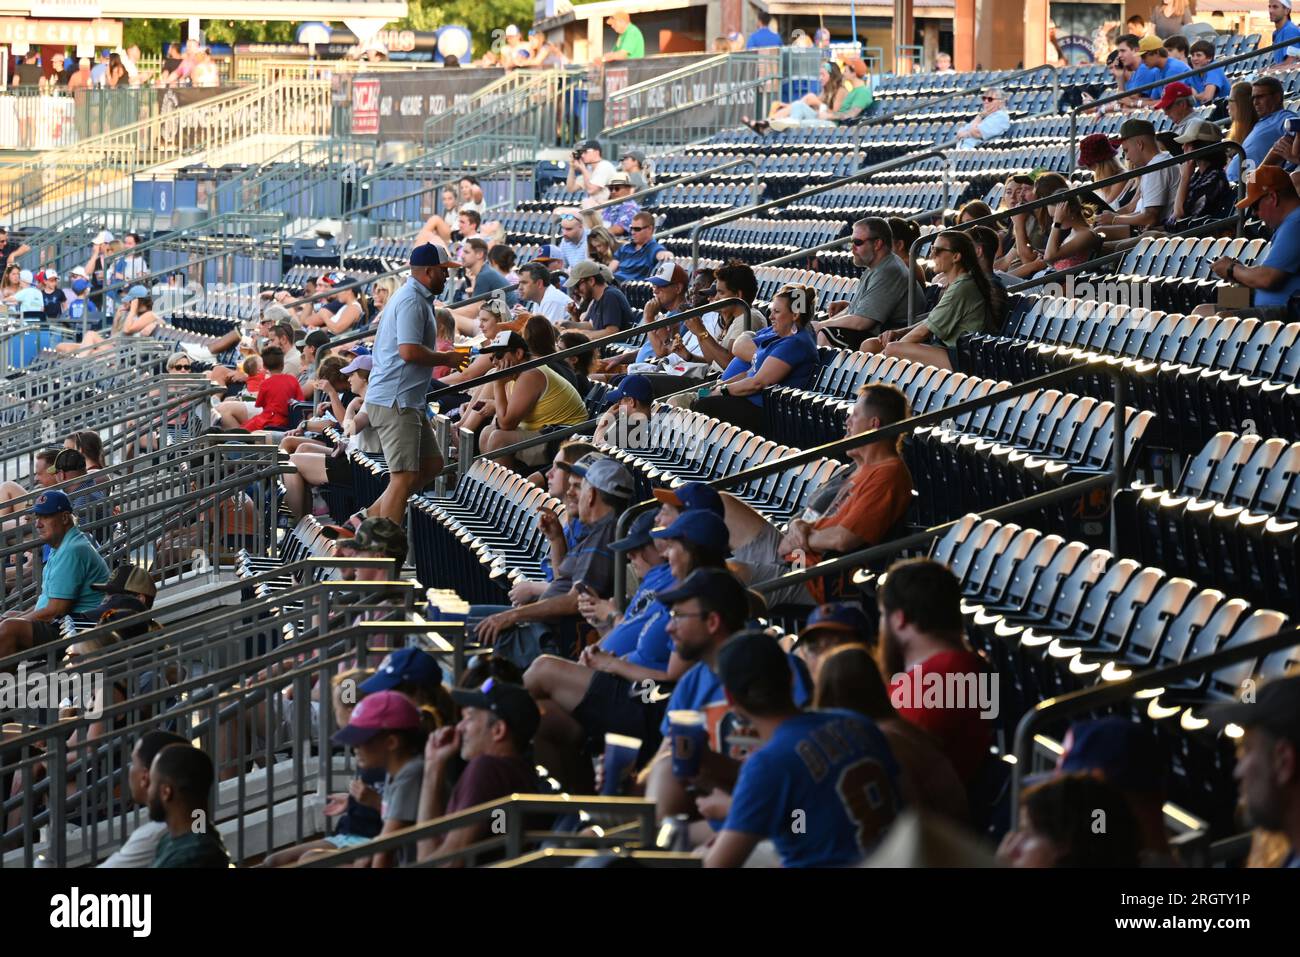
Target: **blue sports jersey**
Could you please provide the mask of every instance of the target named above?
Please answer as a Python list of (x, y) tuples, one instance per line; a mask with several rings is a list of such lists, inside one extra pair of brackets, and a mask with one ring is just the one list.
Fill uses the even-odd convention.
[(742, 764), (723, 830), (755, 835), (772, 840), (786, 867), (847, 866), (858, 862), (877, 843), (898, 812), (897, 764), (881, 732), (869, 718), (851, 711), (829, 710), (801, 714), (782, 723), (769, 740)]

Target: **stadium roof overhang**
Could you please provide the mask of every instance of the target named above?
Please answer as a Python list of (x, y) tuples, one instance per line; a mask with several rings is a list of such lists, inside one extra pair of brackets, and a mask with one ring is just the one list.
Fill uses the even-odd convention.
[[(838, 2), (825, 2), (821, 0), (755, 0), (755, 5), (763, 11), (776, 15), (796, 16), (815, 15), (826, 17), (848, 17), (855, 15), (859, 17), (892, 19), (894, 12), (894, 3), (876, 3), (860, 2), (852, 4), (845, 0)], [(937, 19), (953, 19), (955, 5), (953, 0), (915, 0), (913, 7), (915, 17)]]
[[(97, 0), (88, 0), (84, 3), (67, 4), (69, 17), (81, 18), (87, 8), (97, 8), (97, 17), (111, 19), (150, 18), (219, 20), (327, 21), (360, 18), (390, 21), (405, 18), (408, 12), (406, 0), (247, 0)], [(34, 7), (43, 6), (30, 0), (0, 0), (0, 16), (33, 16)], [(49, 17), (60, 4), (48, 3), (39, 15)]]

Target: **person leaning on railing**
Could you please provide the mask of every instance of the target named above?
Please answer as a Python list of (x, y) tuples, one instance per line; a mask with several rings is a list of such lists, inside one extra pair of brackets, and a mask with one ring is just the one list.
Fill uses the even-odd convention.
[(33, 609), (25, 612), (9, 612), (0, 623), (0, 657), (5, 657), (58, 639), (60, 619), (70, 614), (84, 614), (100, 606), (100, 594), (90, 586), (109, 580), (109, 569), (90, 538), (77, 527), (72, 503), (64, 491), (52, 490), (41, 494), (32, 505), (35, 528), (42, 542), (52, 549), (42, 571), (40, 594)]

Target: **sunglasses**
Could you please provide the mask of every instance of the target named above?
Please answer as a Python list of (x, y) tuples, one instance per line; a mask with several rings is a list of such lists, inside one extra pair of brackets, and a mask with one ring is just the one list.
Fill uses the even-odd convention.
[(643, 225), (639, 226), (633, 225), (630, 231), (636, 232), (643, 231), (653, 228), (649, 225)]
[(859, 239), (855, 238), (851, 240), (854, 247), (865, 245), (879, 241), (879, 237), (869, 236), (863, 239)]
[(981, 99), (985, 102), (997, 102), (997, 97), (989, 96), (983, 96)]
[(192, 369), (192, 366), (189, 364), (179, 364), (173, 367), (173, 371), (187, 371)]
[(931, 248), (933, 254), (946, 253), (953, 253), (953, 249), (947, 247), (943, 247), (935, 246)]

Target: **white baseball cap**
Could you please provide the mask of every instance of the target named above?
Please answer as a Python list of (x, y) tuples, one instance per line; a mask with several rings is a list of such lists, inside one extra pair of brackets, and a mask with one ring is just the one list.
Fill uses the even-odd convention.
[(88, 274), (83, 266), (76, 266), (71, 271), (71, 275), (84, 278), (88, 278)]
[(25, 269), (20, 271), (20, 281), (25, 284), (30, 285), (33, 281), (33, 273), (29, 270)]
[(100, 244), (109, 243), (114, 241), (114, 237), (112, 233), (106, 229), (100, 231), (95, 237), (93, 241), (96, 244)]

